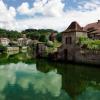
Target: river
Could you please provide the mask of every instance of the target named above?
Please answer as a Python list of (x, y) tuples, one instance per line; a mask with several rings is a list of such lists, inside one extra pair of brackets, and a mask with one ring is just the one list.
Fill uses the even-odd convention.
[(15, 64), (16, 63), (12, 63), (1, 65), (0, 66), (0, 100), (100, 100), (100, 68), (93, 66), (87, 65), (67, 64), (58, 63), (54, 62), (49, 62), (45, 60), (37, 60), (32, 62), (35, 62), (33, 63), (27, 63), (19, 62)]

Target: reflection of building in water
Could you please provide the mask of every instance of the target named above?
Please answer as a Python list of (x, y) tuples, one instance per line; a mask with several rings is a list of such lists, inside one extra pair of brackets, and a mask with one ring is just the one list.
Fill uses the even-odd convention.
[(19, 53), (19, 47), (7, 47), (7, 54), (10, 55), (16, 54)]
[(28, 48), (27, 46), (23, 46), (21, 50), (21, 52), (26, 53)]

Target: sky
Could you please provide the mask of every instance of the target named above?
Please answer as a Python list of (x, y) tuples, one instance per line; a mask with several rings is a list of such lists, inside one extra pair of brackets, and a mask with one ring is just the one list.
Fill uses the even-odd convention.
[(0, 28), (4, 28), (4, 29), (21, 31), (25, 29), (31, 28), (38, 29), (53, 29), (61, 32), (61, 31), (65, 30), (72, 21), (76, 21), (83, 27), (89, 23), (95, 22), (99, 20), (100, 20), (100, 0), (0, 0)]

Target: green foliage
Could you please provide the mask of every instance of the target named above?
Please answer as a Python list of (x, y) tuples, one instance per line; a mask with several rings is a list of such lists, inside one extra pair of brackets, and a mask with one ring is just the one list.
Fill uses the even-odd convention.
[(37, 32), (28, 32), (27, 31), (26, 36), (31, 39), (36, 39), (37, 41), (40, 37), (40, 34)]
[(47, 42), (48, 39), (47, 39), (46, 35), (41, 35), (39, 39), (40, 42)]
[[(59, 33), (57, 31), (49, 29), (38, 29), (40, 30), (34, 29), (27, 29), (22, 32), (22, 33), (26, 34), (26, 35), (28, 38), (40, 40), (44, 42), (45, 40), (42, 39), (45, 38), (44, 39), (48, 38), (51, 33), (54, 32)], [(44, 36), (44, 35), (45, 35), (46, 36)]]
[(0, 29), (0, 37), (6, 37), (10, 39), (14, 39), (15, 40), (21, 36), (21, 33), (16, 31), (11, 31), (3, 29)]
[(56, 37), (57, 41), (61, 42), (62, 40), (62, 34), (60, 33), (58, 33)]
[[(57, 41), (54, 41), (52, 44), (52, 41), (49, 41), (49, 44), (48, 42), (46, 43), (50, 45), (49, 46), (47, 45), (48, 46), (47, 51), (47, 53), (50, 53), (57, 52), (58, 47), (61, 46), (61, 43)], [(50, 42), (51, 42), (51, 43), (50, 44)]]
[(9, 55), (8, 57), (7, 53), (4, 53), (0, 54), (0, 64), (14, 63), (17, 63), (21, 61), (21, 62), (25, 62), (30, 63), (33, 61), (32, 56), (33, 55), (29, 55), (28, 57), (27, 53), (20, 53), (12, 55)]
[[(15, 40), (15, 42), (18, 38), (22, 37), (22, 34), (26, 34), (26, 37), (34, 40), (38, 40), (38, 41), (47, 43), (48, 44), (47, 45), (51, 46), (51, 44), (49, 43), (46, 42), (48, 42), (50, 34), (54, 32), (55, 33), (57, 33), (57, 38), (56, 36), (57, 41), (61, 42), (61, 34), (54, 30), (50, 29), (37, 29), (39, 30), (35, 29), (27, 29), (21, 32), (13, 31), (12, 30), (10, 31), (11, 30), (0, 29), (0, 37), (5, 37), (10, 39), (11, 40)], [(53, 48), (53, 45), (52, 46)]]
[(100, 48), (100, 40), (94, 40), (84, 37), (80, 37), (79, 39), (79, 43), (82, 45), (86, 45), (88, 49), (94, 49), (99, 50)]
[(0, 46), (0, 53), (4, 53), (6, 51), (6, 47), (1, 45)]
[(6, 33), (8, 38), (12, 39), (17, 40), (17, 38), (21, 37), (21, 33), (16, 31), (7, 31)]
[(49, 41), (45, 44), (49, 47), (53, 47), (54, 45), (55, 44), (51, 41)]

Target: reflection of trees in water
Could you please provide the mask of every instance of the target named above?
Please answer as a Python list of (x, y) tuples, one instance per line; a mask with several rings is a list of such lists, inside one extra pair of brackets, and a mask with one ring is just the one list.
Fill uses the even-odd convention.
[(100, 85), (98, 84), (91, 84), (92, 80), (93, 81), (96, 83), (100, 83), (100, 73), (99, 68), (98, 68), (94, 66), (84, 65), (71, 64), (67, 64), (56, 62), (49, 62), (45, 60), (40, 60), (38, 61), (37, 62), (37, 66), (38, 70), (45, 72), (47, 72), (49, 70), (54, 69), (56, 68), (58, 72), (58, 73), (62, 75), (62, 88), (72, 96), (75, 97), (77, 95), (78, 95), (84, 91), (85, 91), (86, 87), (90, 86), (93, 87), (94, 87), (100, 90)]
[(46, 94), (37, 93), (33, 90), (33, 86), (30, 82), (27, 89), (23, 89), (20, 85), (16, 84), (15, 85), (11, 85), (8, 83), (4, 89), (2, 93), (3, 94), (5, 95), (5, 100), (70, 100), (69, 96), (64, 92), (61, 93), (60, 96), (56, 97), (53, 96), (47, 92)]

